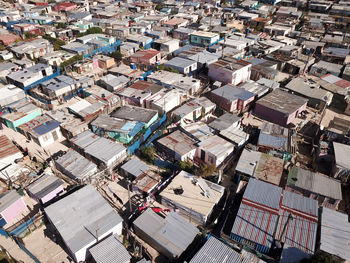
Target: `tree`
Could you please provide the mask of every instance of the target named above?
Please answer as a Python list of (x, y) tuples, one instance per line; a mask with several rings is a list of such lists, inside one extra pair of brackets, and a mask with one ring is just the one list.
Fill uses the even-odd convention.
[(330, 254), (329, 254), (325, 252), (321, 251), (316, 253), (310, 258), (306, 258), (302, 260), (301, 259), (301, 263), (340, 263), (343, 261), (339, 260)]
[(185, 171), (189, 173), (193, 173), (194, 169), (193, 163), (189, 161), (180, 161), (179, 163), (180, 169)]
[(154, 159), (155, 157), (155, 153), (156, 153), (154, 148), (152, 147), (144, 147), (142, 148), (141, 149), (141, 158), (147, 162), (153, 164)]
[(58, 24), (57, 22), (56, 29), (66, 28), (64, 27), (66, 27), (65, 23), (59, 22)]
[(155, 10), (159, 11), (164, 7), (160, 4), (157, 4), (155, 8)]
[(118, 61), (121, 61), (123, 58), (123, 54), (122, 56), (121, 52), (117, 51), (113, 51), (115, 52), (112, 52), (110, 56)]
[(41, 15), (43, 15), (47, 12), (44, 10), (43, 10), (41, 11)]
[(36, 36), (36, 35), (29, 32), (25, 32), (24, 37), (25, 35), (26, 40), (27, 39), (35, 38)]
[(63, 71), (65, 68), (66, 67), (73, 64), (78, 61), (82, 60), (83, 58), (83, 56), (81, 55), (76, 55), (71, 58), (61, 63), (59, 69), (60, 67), (60, 71)]
[(103, 33), (103, 30), (101, 28), (97, 27), (92, 27), (88, 29), (87, 28), (86, 32), (83, 33), (79, 33), (78, 32), (77, 37), (80, 37), (91, 34), (98, 34)]
[(44, 37), (43, 38), (48, 40), (49, 41), (53, 44), (54, 50), (60, 50), (61, 48), (61, 46), (65, 45), (65, 42), (64, 41), (60, 39), (54, 38), (46, 34), (42, 36)]
[(211, 176), (216, 170), (216, 167), (213, 165), (202, 164), (200, 167), (200, 176), (205, 177)]

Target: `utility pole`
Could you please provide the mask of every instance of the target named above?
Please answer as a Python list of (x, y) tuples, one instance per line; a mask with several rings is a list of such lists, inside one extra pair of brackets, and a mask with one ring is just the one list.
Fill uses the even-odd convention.
[(286, 230), (286, 228), (289, 223), (289, 221), (294, 219), (291, 213), (289, 213), (288, 217), (285, 224), (284, 225), (280, 238), (277, 240), (276, 241), (276, 245), (279, 249), (280, 248), (282, 247), (281, 243), (283, 239), (284, 234)]

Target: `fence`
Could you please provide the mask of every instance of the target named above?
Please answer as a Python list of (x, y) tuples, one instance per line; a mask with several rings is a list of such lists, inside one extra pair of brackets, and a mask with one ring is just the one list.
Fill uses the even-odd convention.
[(23, 88), (27, 95), (29, 90), (34, 88), (38, 86), (39, 86), (39, 84), (46, 81), (54, 78), (59, 76), (60, 74), (59, 68), (57, 66), (56, 72), (37, 81), (36, 81), (33, 83)]
[(152, 141), (159, 137), (159, 131), (154, 135), (151, 138), (150, 135), (154, 132), (165, 122), (167, 118), (166, 114), (164, 114), (162, 118), (157, 122), (147, 129), (143, 136), (141, 137), (130, 146), (127, 149), (130, 155), (134, 154), (135, 151), (139, 149), (142, 144), (144, 143), (149, 145)]
[(107, 54), (114, 52), (117, 48), (118, 47), (121, 45), (122, 42), (119, 38), (116, 42), (111, 45), (106, 46), (98, 48), (94, 50), (90, 53), (83, 56), (84, 59), (90, 57), (91, 57), (98, 53)]
[(19, 247), (30, 257), (34, 260), (34, 262), (38, 263), (42, 263), (27, 249), (21, 241), (16, 238), (15, 239), (15, 240)]

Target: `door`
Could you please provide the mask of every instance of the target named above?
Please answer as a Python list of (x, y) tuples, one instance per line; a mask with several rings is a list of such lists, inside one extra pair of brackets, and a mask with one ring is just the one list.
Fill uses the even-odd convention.
[(54, 139), (54, 141), (58, 140), (58, 136), (56, 130), (52, 132), (52, 135)]

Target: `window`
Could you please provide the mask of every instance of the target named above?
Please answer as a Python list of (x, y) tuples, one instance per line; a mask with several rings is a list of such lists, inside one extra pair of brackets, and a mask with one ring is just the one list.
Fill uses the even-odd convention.
[(208, 156), (208, 160), (212, 165), (214, 162), (214, 158), (212, 156)]

